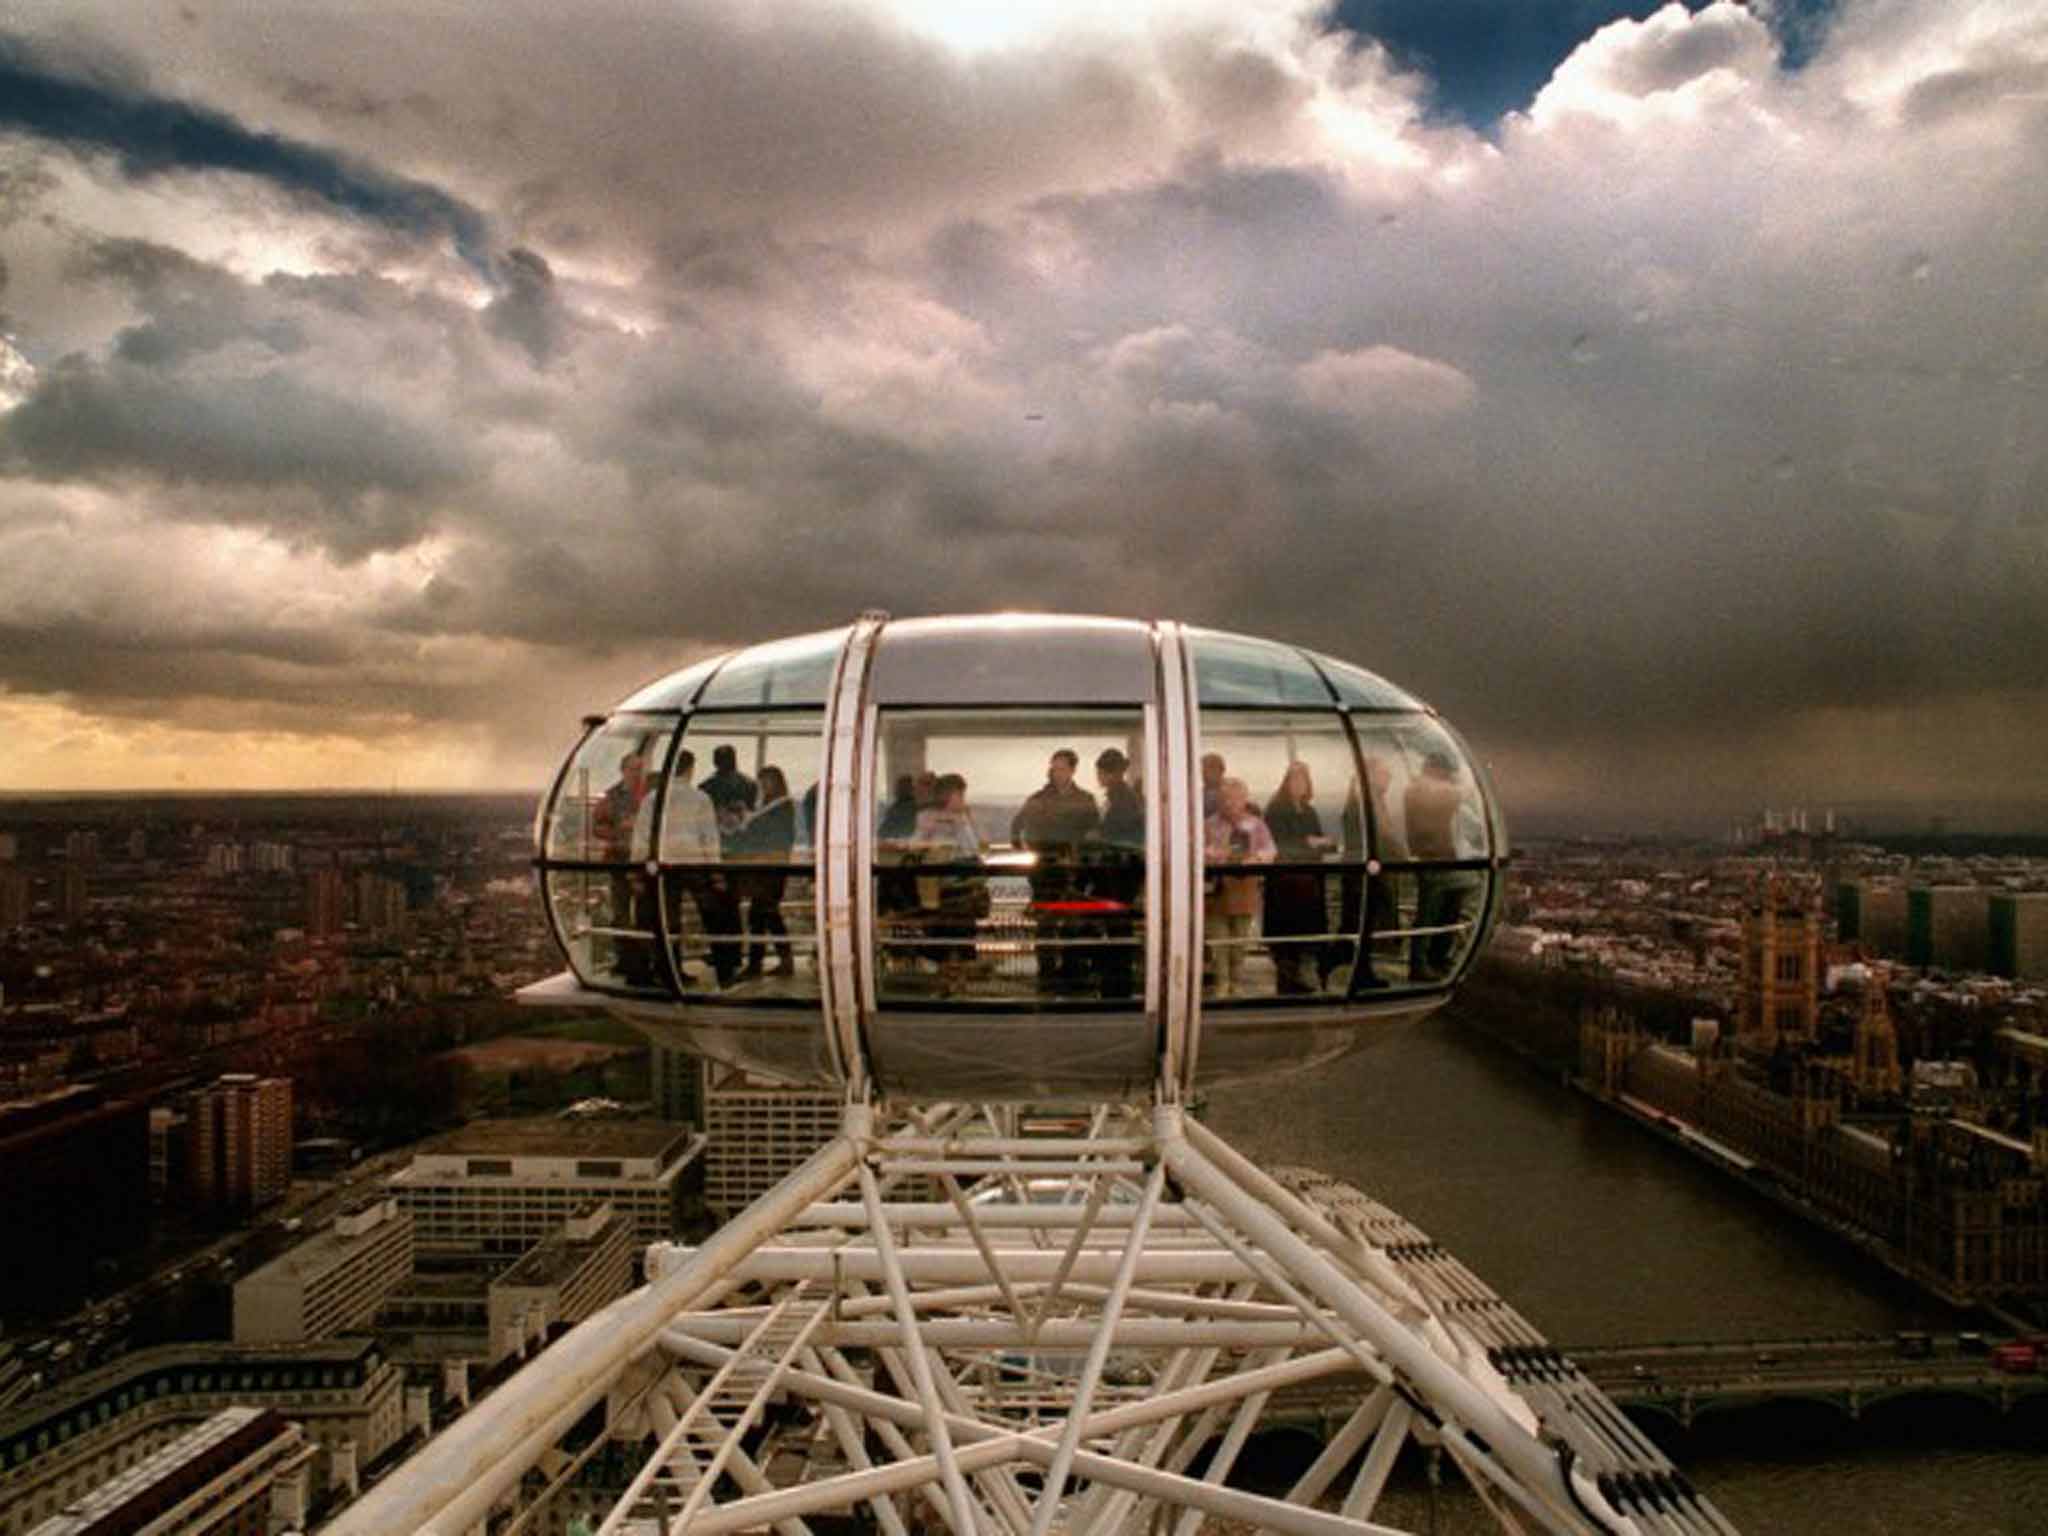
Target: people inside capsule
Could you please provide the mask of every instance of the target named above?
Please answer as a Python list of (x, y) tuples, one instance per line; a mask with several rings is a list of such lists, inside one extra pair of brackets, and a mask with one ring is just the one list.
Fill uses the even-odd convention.
[[(651, 803), (648, 761), (653, 740), (642, 736), (619, 759), (617, 779), (601, 795), (592, 813), (592, 830), (601, 858), (621, 863), (636, 857), (648, 845), (638, 830), (642, 805)], [(655, 981), (655, 951), (652, 939), (653, 919), (649, 885), (644, 874), (614, 873), (609, 879), (610, 911), (607, 925), (614, 929), (618, 980), (629, 986), (652, 986)]]
[[(1215, 889), (1205, 903), (1205, 934), (1217, 996), (1226, 998), (1235, 995), (1241, 983), (1255, 919), (1259, 913), (1261, 876), (1222, 874), (1215, 879)], [(1212, 867), (1272, 863), (1277, 858), (1277, 847), (1263, 819), (1251, 808), (1249, 788), (1241, 778), (1225, 775), (1217, 784), (1218, 809), (1204, 823), (1205, 862)]]
[[(1410, 857), (1420, 860), (1451, 860), (1459, 857), (1460, 838), (1457, 823), (1467, 804), (1458, 761), (1449, 753), (1438, 748), (1425, 754), (1421, 773), (1411, 780), (1404, 797), (1403, 814)], [(1467, 871), (1422, 870), (1417, 877), (1417, 904), (1410, 950), (1410, 979), (1420, 982), (1444, 978), (1457, 945), (1466, 897), (1476, 882)]]
[[(1377, 857), (1380, 861), (1403, 860), (1409, 857), (1401, 830), (1393, 818), (1387, 797), (1393, 781), (1393, 770), (1385, 757), (1367, 748), (1363, 754), (1376, 836)], [(1400, 928), (1399, 910), (1390, 876), (1376, 872), (1370, 875), (1366, 893), (1366, 916), (1374, 936)], [(1360, 986), (1378, 988), (1390, 985), (1390, 981), (1378, 973), (1381, 963), (1394, 963), (1398, 954), (1389, 950), (1389, 941), (1375, 936), (1366, 949), (1365, 974), (1358, 979)], [(1356, 912), (1350, 912), (1346, 919), (1348, 929), (1356, 930)]]
[(937, 964), (941, 992), (956, 992), (963, 984), (976, 956), (974, 937), (979, 920), (987, 915), (989, 899), (985, 877), (967, 865), (980, 866), (983, 844), (967, 804), (967, 780), (956, 772), (936, 775), (932, 787), (935, 803), (919, 812), (911, 840), (928, 864), (947, 866), (941, 873), (917, 878), (919, 908), (927, 914), (923, 929), (931, 942), (926, 956)]
[[(789, 794), (786, 775), (773, 764), (761, 767), (758, 780), (759, 805), (738, 828), (732, 839), (732, 854), (740, 863), (783, 867), (748, 869), (734, 874), (738, 899), (745, 901), (748, 939), (744, 975), (751, 980), (767, 975), (793, 975), (795, 968), (789, 931), (782, 912), (782, 902), (789, 877), (788, 866), (796, 835), (796, 805)], [(764, 968), (771, 935), (776, 937), (777, 968), (771, 972)]]
[(1223, 755), (1212, 751), (1203, 754), (1200, 760), (1200, 767), (1203, 789), (1203, 814), (1205, 821), (1216, 814), (1219, 806), (1221, 782), (1226, 772), (1226, 761)]
[[(716, 813), (710, 798), (691, 781), (696, 754), (684, 748), (677, 755), (663, 806), (658, 857), (663, 864), (703, 865), (716, 862), (720, 854)], [(667, 873), (668, 929), (679, 946), (684, 928), (681, 903), (687, 895), (707, 932), (712, 930), (712, 910), (717, 899), (709, 889), (709, 881), (724, 878), (701, 868)], [(678, 957), (678, 974), (685, 986), (693, 986), (698, 978)], [(642, 816), (651, 817), (656, 797), (650, 795), (643, 806)]]
[[(1322, 989), (1333, 962), (1327, 947), (1328, 917), (1324, 895), (1324, 876), (1311, 871), (1295, 869), (1273, 873), (1264, 880), (1263, 934), (1274, 961), (1278, 994), (1298, 995)], [(1280, 783), (1265, 807), (1264, 821), (1277, 850), (1277, 863), (1292, 865), (1319, 863), (1333, 842), (1323, 831), (1320, 815), (1313, 804), (1314, 790), (1309, 765), (1299, 760), (1289, 762)]]
[[(884, 809), (877, 825), (877, 860), (884, 863), (901, 863), (914, 837), (921, 808), (915, 775), (905, 773), (897, 776), (890, 802)], [(918, 906), (915, 876), (899, 868), (887, 870), (877, 877), (876, 902), (878, 916), (885, 921), (915, 912)]]
[(1085, 990), (1090, 962), (1079, 908), (1083, 896), (1078, 879), (1082, 848), (1098, 830), (1102, 815), (1093, 796), (1075, 782), (1080, 757), (1072, 748), (1059, 748), (1049, 758), (1046, 783), (1027, 798), (1014, 817), (1010, 829), (1010, 842), (1034, 855), (1028, 876), (1036, 934), (1036, 959), (1041, 992), (1067, 996)]
[(736, 749), (728, 744), (720, 744), (713, 749), (713, 773), (698, 785), (710, 798), (717, 812), (722, 837), (727, 845), (758, 801), (758, 785), (738, 769)]
[(1088, 892), (1102, 909), (1096, 932), (1102, 940), (1096, 966), (1101, 995), (1106, 999), (1128, 999), (1133, 995), (1138, 947), (1136, 940), (1136, 909), (1144, 881), (1145, 817), (1143, 797), (1127, 781), (1129, 759), (1121, 750), (1110, 746), (1098, 754), (1094, 770), (1103, 795), (1100, 819), (1092, 849), (1093, 861), (1088, 878)]

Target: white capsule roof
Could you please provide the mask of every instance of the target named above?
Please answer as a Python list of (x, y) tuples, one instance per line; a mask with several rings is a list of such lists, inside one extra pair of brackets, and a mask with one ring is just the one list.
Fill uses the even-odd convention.
[(646, 686), (590, 725), (541, 806), (537, 854), (551, 924), (572, 968), (528, 997), (614, 1009), (666, 1043), (778, 1078), (916, 1098), (1123, 1099), (1193, 1090), (1331, 1058), (1441, 1004), (1492, 921), (1506, 840), (1486, 779), (1451, 729), (1422, 703), (1375, 674), (1291, 645), (1164, 622), (1022, 614), (862, 621), (697, 662)]

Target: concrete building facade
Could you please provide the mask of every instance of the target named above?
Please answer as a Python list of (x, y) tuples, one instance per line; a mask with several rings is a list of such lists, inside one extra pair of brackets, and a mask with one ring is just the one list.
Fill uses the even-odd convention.
[(2011, 893), (2003, 892), (1991, 896), (1988, 909), (1990, 958), (1988, 967), (1996, 974), (2018, 980), (2048, 980), (2048, 892)]
[(1842, 882), (1837, 888), (1836, 916), (1839, 936), (1844, 943), (1854, 943), (1875, 957), (1896, 959), (1905, 957), (1907, 929), (1907, 889), (1895, 881), (1866, 878)]
[(703, 1198), (712, 1211), (728, 1217), (746, 1206), (837, 1135), (841, 1101), (835, 1091), (800, 1088), (770, 1082), (722, 1065), (712, 1065), (705, 1103), (707, 1148)]
[(632, 1225), (602, 1202), (571, 1217), (557, 1233), (542, 1241), (493, 1281), (486, 1295), (491, 1364), (541, 1343), (553, 1327), (578, 1323), (631, 1288), (636, 1247)]
[(1990, 958), (1989, 891), (1972, 886), (1917, 886), (1908, 891), (1908, 927), (1906, 959), (1913, 965), (1959, 971), (1984, 971)]
[(408, 1168), (393, 1177), (388, 1186), (401, 1207), (413, 1217), (416, 1248), (519, 1255), (559, 1230), (572, 1215), (602, 1201), (629, 1222), (637, 1245), (677, 1236), (687, 1180), (696, 1178), (705, 1138), (680, 1125), (654, 1120), (552, 1120), (484, 1123), (469, 1128), (447, 1146), (416, 1155)]
[(329, 1227), (237, 1281), (233, 1295), (233, 1338), (238, 1344), (306, 1343), (369, 1326), (383, 1300), (410, 1276), (413, 1266), (413, 1219), (387, 1197), (343, 1213)]

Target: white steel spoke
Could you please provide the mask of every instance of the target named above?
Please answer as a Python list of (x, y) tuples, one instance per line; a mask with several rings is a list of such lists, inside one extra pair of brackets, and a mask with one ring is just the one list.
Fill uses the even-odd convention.
[(1104, 1306), (1101, 1323), (1089, 1351), (1068, 1412), (1067, 1424), (1048, 1473), (1031, 1526), (1032, 1536), (1046, 1536), (1055, 1517), (1093, 1396), (1149, 1230), (1151, 1214), (1156, 1208), (1164, 1186), (1165, 1167), (1161, 1164), (1154, 1166), (1141, 1199), (1139, 1215), (1130, 1230), (1122, 1260)]
[[(955, 1105), (922, 1109), (899, 1134), (878, 1137), (873, 1110), (853, 1104), (835, 1149), (699, 1248), (657, 1252), (652, 1284), (571, 1333), (471, 1414), (482, 1421), (526, 1392), (523, 1422), (491, 1430), (505, 1465), (451, 1459), (452, 1431), (418, 1459), (441, 1464), (446, 1483), (400, 1500), (404, 1468), (327, 1529), (341, 1536), (468, 1536), (484, 1518), (530, 1534), (560, 1520), (560, 1500), (602, 1493), (604, 1536), (812, 1535), (807, 1521), (860, 1510), (882, 1536), (1197, 1536), (1217, 1518), (1288, 1536), (1370, 1536), (1399, 1452), (1418, 1441), (1451, 1461), (1497, 1528), (1592, 1536), (1726, 1533), (1719, 1516), (1668, 1480), (1614, 1478), (1631, 1520), (1601, 1500), (1594, 1474), (1663, 1469), (1649, 1443), (1612, 1432), (1613, 1408), (1580, 1378), (1540, 1397), (1557, 1436), (1539, 1433), (1533, 1408), (1484, 1354), (1492, 1343), (1542, 1344), (1540, 1335), (1414, 1229), (1344, 1186), (1257, 1168), (1166, 1105), (1145, 1123), (1097, 1109), (1086, 1136), (1019, 1136), (1017, 1110)], [(1283, 1498), (1228, 1486), (1254, 1434), (1284, 1411), (1341, 1425)], [(611, 1442), (561, 1439), (593, 1403), (605, 1404)]]
[(1289, 1502), (1312, 1503), (1319, 1499), (1342, 1470), (1373, 1436), (1393, 1404), (1394, 1396), (1390, 1388), (1383, 1386), (1376, 1389), (1362, 1402), (1288, 1494)]
[(925, 1411), (925, 1427), (941, 1470), (957, 1536), (977, 1536), (979, 1527), (932, 1379), (930, 1363), (917, 1336), (917, 1322), (873, 1169), (862, 1163), (857, 1171), (870, 1222), (870, 1232), (882, 1262), (885, 1282), (894, 1301), (917, 1390)]

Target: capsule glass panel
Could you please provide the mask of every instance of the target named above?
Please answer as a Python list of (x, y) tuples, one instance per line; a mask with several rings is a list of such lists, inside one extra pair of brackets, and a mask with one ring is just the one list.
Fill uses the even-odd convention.
[(1370, 974), (1378, 985), (1439, 986), (1457, 975), (1479, 939), (1491, 902), (1491, 822), (1481, 781), (1453, 736), (1427, 715), (1406, 717), (1358, 716), (1354, 721), (1372, 790), (1375, 851), (1383, 867), (1370, 886), (1368, 915)]
[(1091, 1000), (1135, 1007), (1143, 991), (1146, 810), (1135, 767), (1143, 759), (1144, 719), (1139, 709), (1076, 712), (892, 710), (877, 717), (874, 892), (876, 993), (879, 1001), (966, 1001), (1029, 1007)]
[(542, 853), (548, 861), (623, 862), (647, 858), (652, 836), (651, 814), (641, 817), (646, 794), (661, 766), (675, 727), (673, 716), (615, 714), (585, 738), (562, 778), (548, 815)]
[(1315, 653), (1310, 653), (1316, 665), (1336, 692), (1341, 703), (1350, 708), (1409, 711), (1423, 709), (1421, 702), (1383, 678), (1363, 668)]
[(650, 993), (667, 990), (660, 971), (654, 883), (644, 867), (652, 851), (659, 765), (665, 761), (675, 728), (672, 717), (617, 714), (585, 738), (558, 787), (549, 816), (545, 848), (549, 859), (608, 865), (605, 870), (548, 870), (548, 906), (576, 972), (588, 985)]
[(1300, 1001), (1342, 1002), (1349, 990), (1361, 917), (1366, 831), (1351, 740), (1340, 714), (1235, 710), (1202, 710), (1199, 765), (1204, 811), (1204, 997), (1219, 1002), (1280, 997)]
[(682, 710), (690, 707), (706, 680), (722, 666), (731, 653), (721, 653), (680, 669), (650, 683), (621, 703), (617, 712)]
[(806, 709), (768, 712), (702, 712), (689, 718), (663, 800), (659, 853), (667, 929), (678, 984), (686, 995), (718, 994), (724, 1002), (762, 1002), (818, 996), (814, 847), (822, 712)]
[(765, 707), (824, 704), (837, 660), (849, 632), (842, 628), (793, 638), (751, 648), (729, 659), (715, 674), (697, 701), (698, 708)]
[(1334, 702), (1331, 690), (1300, 649), (1268, 641), (1208, 631), (1191, 630), (1188, 641), (1194, 664), (1197, 700), (1202, 706), (1257, 705), (1329, 706)]

